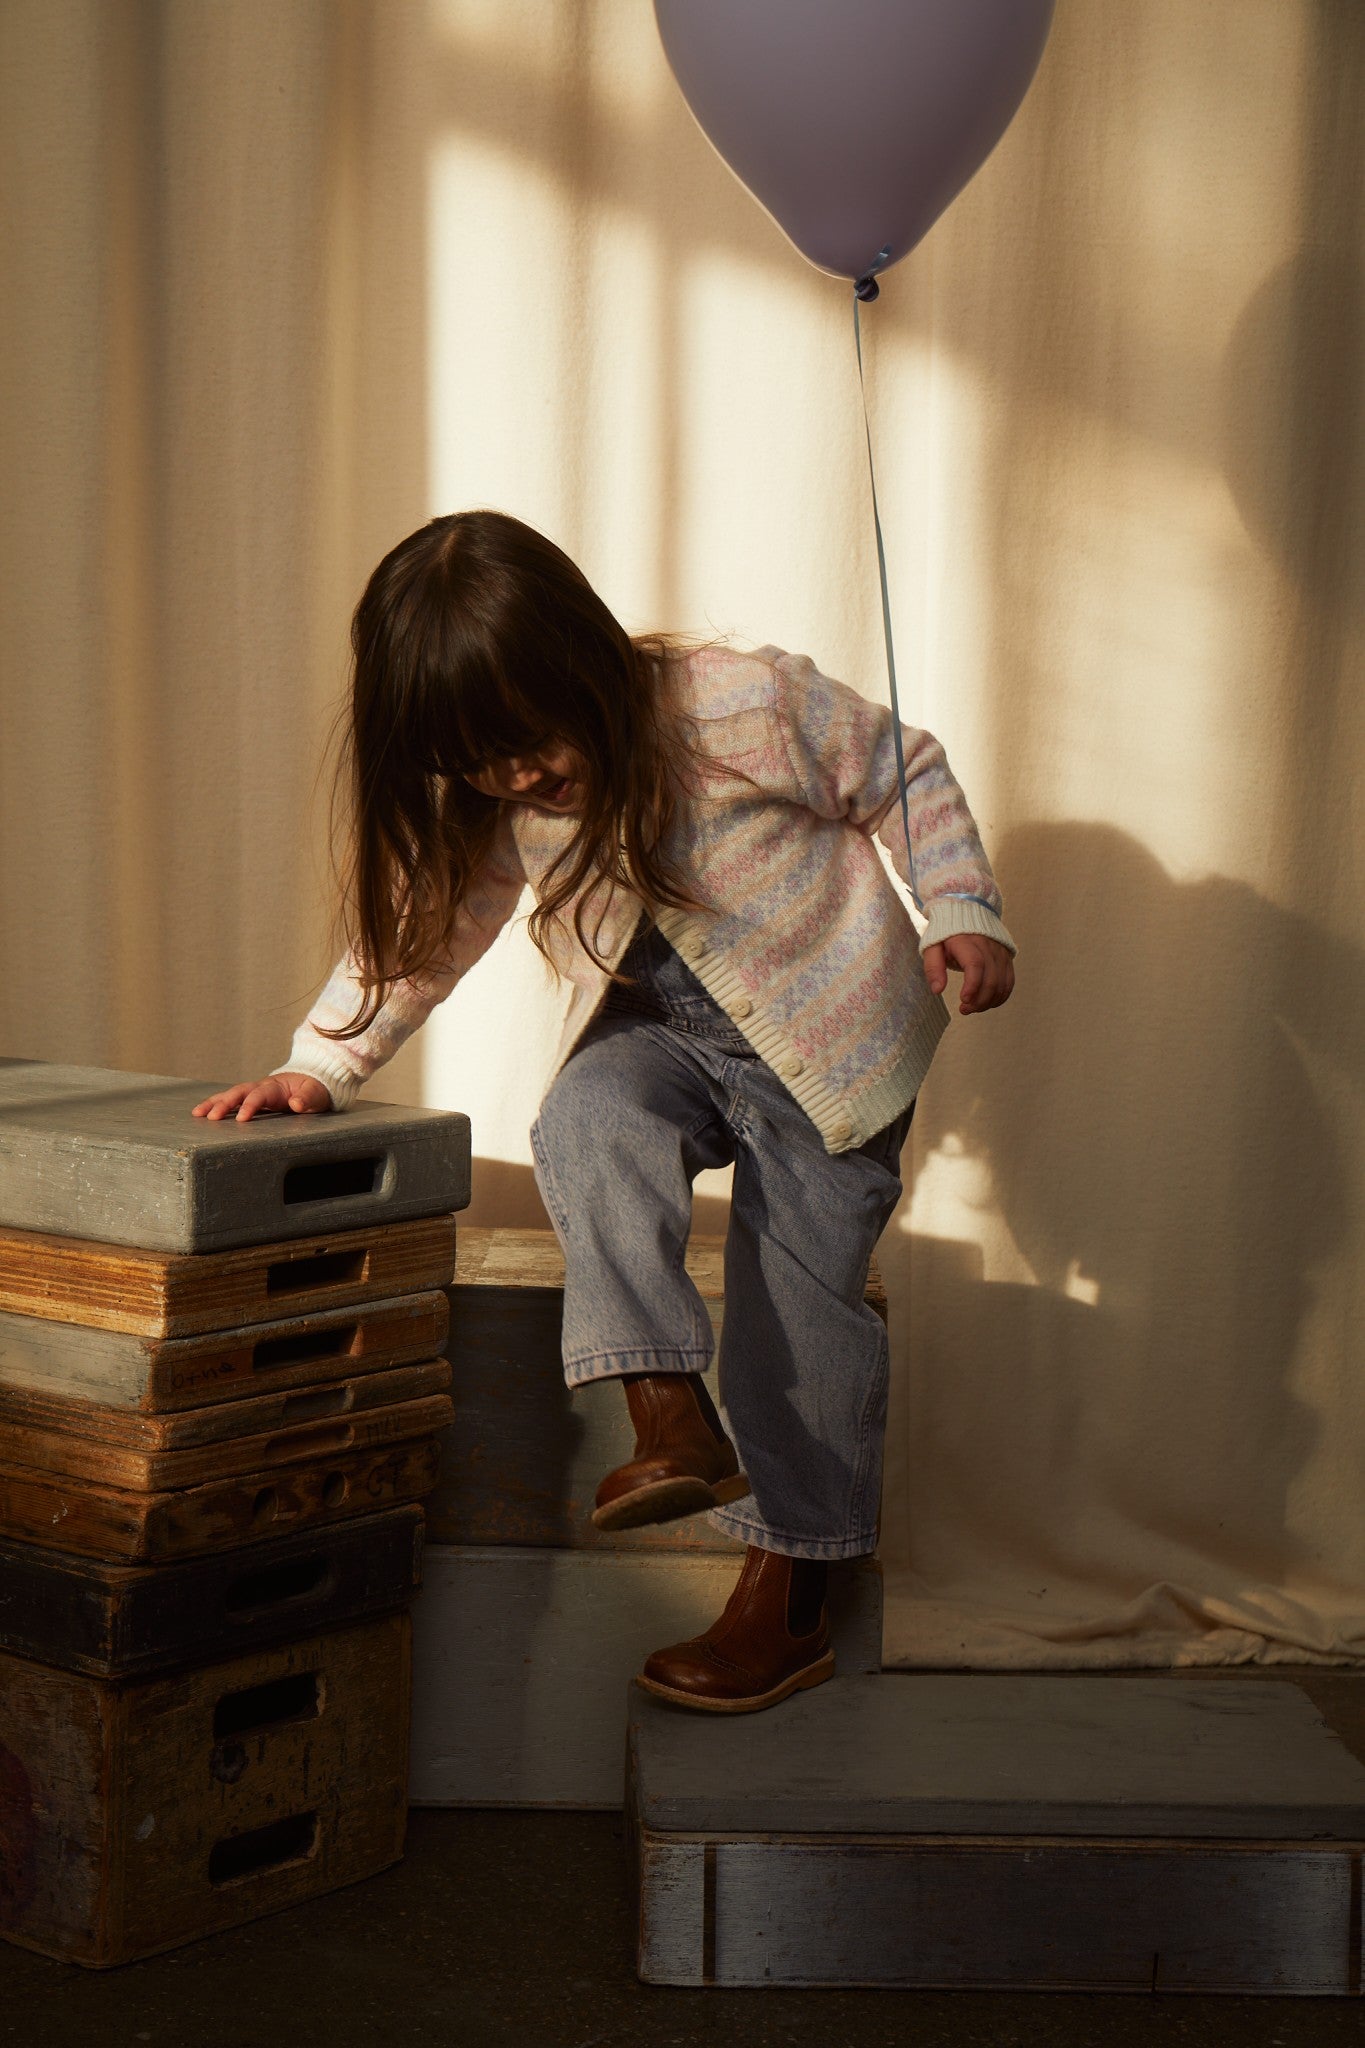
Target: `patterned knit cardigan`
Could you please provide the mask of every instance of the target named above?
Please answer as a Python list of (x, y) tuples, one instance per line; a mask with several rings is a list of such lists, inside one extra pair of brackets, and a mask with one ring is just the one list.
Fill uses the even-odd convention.
[[(922, 730), (902, 728), (915, 883), (928, 922), (920, 935), (872, 840), (882, 842), (902, 880), (909, 882), (890, 712), (820, 673), (809, 659), (767, 646), (750, 655), (712, 645), (681, 660), (679, 705), (691, 718), (703, 757), (742, 770), (743, 781), (703, 768), (665, 847), (708, 912), (659, 911), (661, 931), (814, 1122), (831, 1154), (859, 1146), (899, 1114), (916, 1095), (949, 1019), (946, 1003), (927, 987), (922, 949), (959, 932), (984, 934), (1016, 950), (1000, 918), (1001, 898), (971, 814), (938, 741)], [(575, 828), (573, 819), (506, 802), (490, 855), (458, 916), (444, 966), (394, 986), (368, 1030), (349, 1041), (322, 1038), (314, 1027), (348, 1024), (361, 1005), (351, 956), (337, 964), (278, 1072), (304, 1072), (321, 1080), (340, 1111), (473, 966), (514, 913), (528, 883), (535, 893)], [(573, 987), (546, 1085), (560, 1069), (607, 994), (608, 979), (572, 934), (572, 906), (549, 934), (553, 962)], [(612, 966), (618, 965), (640, 921), (639, 900), (600, 881), (589, 888), (585, 925)]]

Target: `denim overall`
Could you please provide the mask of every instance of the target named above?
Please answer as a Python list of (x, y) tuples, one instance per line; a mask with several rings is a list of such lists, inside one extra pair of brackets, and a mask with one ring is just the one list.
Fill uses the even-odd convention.
[(753, 1493), (711, 1514), (713, 1524), (743, 1541), (795, 1556), (842, 1559), (876, 1548), (888, 1379), (886, 1329), (863, 1300), (869, 1257), (900, 1195), (899, 1158), (915, 1104), (860, 1148), (831, 1156), (810, 1118), (652, 923), (645, 923), (621, 963), (632, 985), (617, 985), (549, 1089), (531, 1133), (536, 1178), (565, 1255), (564, 1366), (569, 1387), (624, 1374), (706, 1370), (714, 1348), (710, 1317), (684, 1267), (694, 1179), (702, 1169), (734, 1164), (726, 1254), (718, 1403)]

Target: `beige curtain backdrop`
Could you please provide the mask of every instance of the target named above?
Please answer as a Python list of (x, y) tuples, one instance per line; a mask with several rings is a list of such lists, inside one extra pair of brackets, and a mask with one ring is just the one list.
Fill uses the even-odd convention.
[[(901, 1210), (883, 1240), (896, 1366), (885, 1519), (890, 1663), (984, 1668), (1351, 1660), (1365, 1655), (1365, 1133), (1362, 1104), (1365, 535), (1365, 11), (1346, 0), (1062, 0), (1040, 76), (1001, 149), (868, 311), (868, 365), (906, 714), (942, 737), (992, 850), (1022, 958), (1008, 1009), (953, 1024), (920, 1103)], [(675, 90), (644, 0), (8, 0), (0, 8), (0, 463), (0, 1052), (233, 1081), (275, 1065), (333, 954), (324, 797), (327, 736), (344, 691), (347, 614), (377, 556), (434, 510), (493, 503), (544, 528), (573, 554), (628, 625), (714, 629), (803, 651), (874, 698), (886, 688), (848, 287), (809, 268), (711, 152)], [(475, 1123), (477, 1221), (538, 1219), (526, 1139), (559, 1005), (521, 931), (510, 932), (370, 1092), (467, 1109)], [(724, 1179), (707, 1177), (699, 1218), (723, 1222)]]

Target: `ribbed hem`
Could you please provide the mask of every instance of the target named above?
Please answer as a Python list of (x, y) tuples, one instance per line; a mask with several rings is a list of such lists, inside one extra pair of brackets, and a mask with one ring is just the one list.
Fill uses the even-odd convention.
[[(780, 1063), (796, 1049), (768, 1020), (754, 1011), (740, 1019), (731, 1007), (742, 999), (751, 1000), (748, 989), (720, 957), (708, 952), (689, 959), (689, 938), (703, 936), (687, 914), (664, 908), (655, 919), (661, 931), (735, 1026), (773, 1070), (816, 1127), (830, 1156), (858, 1148), (901, 1114), (918, 1093), (951, 1017), (943, 997), (930, 994), (926, 1005), (910, 1027), (890, 1071), (844, 1095), (836, 1094), (807, 1063), (802, 1074), (791, 1078), (782, 1073)], [(567, 1018), (545, 1085), (546, 1092), (601, 1009), (610, 985), (604, 974), (596, 1002), (582, 1004), (580, 1016)], [(624, 943), (612, 965), (617, 967), (627, 948)], [(965, 904), (966, 911), (977, 915), (977, 906)]]
[(290, 1073), (306, 1074), (320, 1081), (328, 1090), (334, 1110), (341, 1111), (350, 1107), (358, 1094), (360, 1085), (353, 1074), (342, 1065), (317, 1056), (307, 1056), (291, 1060), (273, 1070), (271, 1074)]
[(851, 1093), (837, 1094), (806, 1060), (801, 1073), (788, 1077), (782, 1063), (796, 1052), (790, 1041), (757, 1011), (741, 1019), (732, 1015), (732, 1005), (742, 998), (750, 999), (747, 988), (732, 968), (710, 951), (688, 958), (688, 935), (701, 936), (685, 912), (660, 911), (656, 923), (695, 975), (776, 1074), (819, 1131), (827, 1153), (834, 1155), (861, 1146), (902, 1112), (918, 1092), (950, 1017), (944, 999), (933, 996), (910, 1032), (889, 1074)]
[(997, 940), (1013, 954), (1017, 952), (1016, 944), (998, 916), (984, 904), (966, 898), (940, 897), (927, 906), (927, 925), (919, 941), (921, 955), (927, 947), (959, 933), (974, 933)]
[(944, 999), (936, 996), (899, 1055), (890, 1073), (868, 1084), (845, 1105), (854, 1125), (854, 1135), (850, 1141), (825, 1147), (831, 1153), (860, 1147), (900, 1115), (917, 1095), (927, 1075), (938, 1043), (951, 1022)]

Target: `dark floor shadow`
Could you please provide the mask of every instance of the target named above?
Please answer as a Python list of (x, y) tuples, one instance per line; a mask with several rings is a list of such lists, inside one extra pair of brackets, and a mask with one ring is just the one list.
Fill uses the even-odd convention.
[[(1084, 1583), (1105, 1567), (1108, 1527), (1037, 1526), (1038, 1466), (1063, 1473), (1082, 1442), (1114, 1528), (1109, 1564), (1123, 1570), (1138, 1526), (1151, 1556), (1150, 1584), (1168, 1557), (1200, 1555), (1221, 1587), (1278, 1580), (1303, 1547), (1286, 1526), (1287, 1498), (1321, 1425), (1292, 1389), (1295, 1358), (1315, 1268), (1341, 1245), (1347, 1191), (1338, 1138), (1304, 1063), (1322, 1057), (1357, 1084), (1365, 1078), (1365, 1048), (1344, 1026), (1365, 999), (1365, 958), (1224, 877), (1177, 883), (1136, 840), (1103, 825), (1068, 823), (1024, 826), (1004, 838), (996, 861), (1021, 957), (1020, 987), (1007, 1010), (950, 1030), (920, 1107), (921, 1160), (945, 1144), (987, 1161), (1000, 1208), (1038, 1285), (984, 1284), (975, 1249), (913, 1239), (913, 1310), (923, 1331), (907, 1426), (926, 1464), (925, 1531), (939, 1502), (1001, 1557), (1017, 1537), (1031, 1558), (1051, 1542), (1057, 1574)], [(952, 1413), (1010, 1413), (1010, 1444), (983, 1469), (983, 1440), (937, 1427), (934, 1386), (952, 1388)]]

